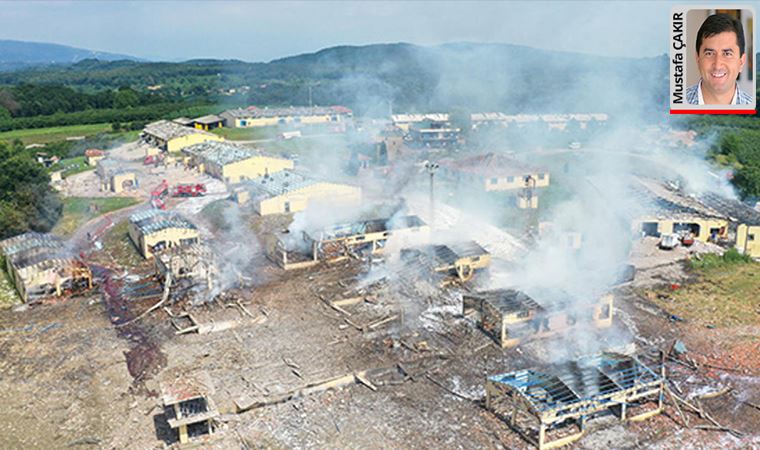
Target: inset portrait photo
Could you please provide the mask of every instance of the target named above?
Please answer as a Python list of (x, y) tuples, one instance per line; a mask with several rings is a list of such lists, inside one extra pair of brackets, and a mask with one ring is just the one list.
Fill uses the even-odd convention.
[[(756, 107), (756, 85), (754, 47), (754, 11), (750, 9), (687, 9), (679, 16), (683, 21), (680, 34), (677, 38), (674, 12), (673, 43), (671, 50), (671, 112), (690, 113), (713, 113), (754, 114)], [(672, 67), (681, 61), (681, 67)]]

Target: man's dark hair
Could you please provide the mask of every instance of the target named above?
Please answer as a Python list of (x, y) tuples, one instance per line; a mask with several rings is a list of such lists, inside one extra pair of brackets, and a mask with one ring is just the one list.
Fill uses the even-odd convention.
[(738, 45), (740, 52), (740, 56), (745, 54), (745, 39), (741, 22), (737, 19), (727, 14), (715, 14), (708, 17), (703, 23), (698, 31), (696, 43), (697, 54), (699, 54), (703, 39), (716, 35), (723, 32), (734, 32), (736, 36)]

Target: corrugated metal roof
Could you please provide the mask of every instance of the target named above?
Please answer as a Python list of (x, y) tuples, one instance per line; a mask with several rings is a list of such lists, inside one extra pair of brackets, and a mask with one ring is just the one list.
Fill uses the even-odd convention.
[(157, 210), (145, 210), (131, 215), (129, 219), (143, 234), (150, 234), (168, 228), (197, 229), (197, 226), (179, 214), (172, 212)]
[(225, 142), (208, 141), (183, 148), (182, 152), (205, 160), (211, 163), (221, 166), (241, 161), (263, 155), (259, 151), (246, 147)]
[(145, 133), (156, 137), (159, 139), (166, 141), (176, 138), (197, 134), (203, 134), (211, 136), (216, 136), (205, 131), (184, 126), (177, 123), (165, 120), (160, 120), (146, 125), (143, 131)]
[(224, 112), (233, 117), (242, 119), (247, 118), (263, 118), (286, 117), (299, 117), (321, 115), (349, 115), (353, 112), (347, 107), (335, 105), (337, 106), (319, 107), (301, 107), (279, 108), (265, 108), (263, 109), (254, 107), (233, 109)]
[(485, 177), (497, 177), (510, 175), (519, 176), (523, 176), (532, 174), (545, 173), (544, 169), (530, 166), (514, 159), (494, 152), (459, 159), (443, 159), (439, 161), (440, 166), (446, 169), (478, 175)]

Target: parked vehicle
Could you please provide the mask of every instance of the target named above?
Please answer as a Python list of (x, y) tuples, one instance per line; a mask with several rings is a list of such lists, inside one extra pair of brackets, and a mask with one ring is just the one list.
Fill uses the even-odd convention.
[(659, 248), (665, 250), (671, 250), (675, 248), (679, 245), (680, 241), (680, 236), (677, 234), (664, 234), (661, 238), (659, 244)]

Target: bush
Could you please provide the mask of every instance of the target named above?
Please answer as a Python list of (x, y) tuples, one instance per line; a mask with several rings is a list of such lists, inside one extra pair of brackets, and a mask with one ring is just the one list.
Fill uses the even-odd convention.
[(692, 269), (707, 270), (719, 268), (723, 268), (743, 264), (753, 263), (753, 259), (748, 255), (740, 253), (737, 249), (731, 248), (722, 255), (712, 254), (699, 255), (689, 260), (689, 264)]

